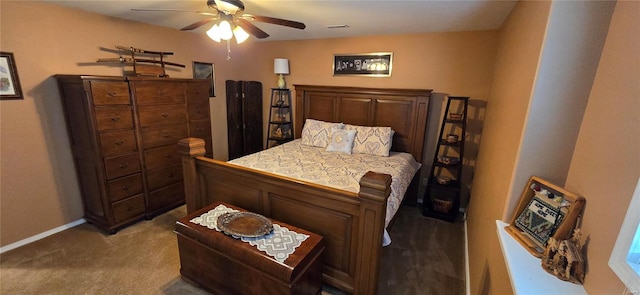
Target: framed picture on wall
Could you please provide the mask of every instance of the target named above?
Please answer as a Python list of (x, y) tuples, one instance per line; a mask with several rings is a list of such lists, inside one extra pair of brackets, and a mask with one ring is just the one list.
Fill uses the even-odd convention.
[(382, 52), (380, 53), (345, 54), (335, 54), (333, 64), (333, 75), (336, 76), (350, 75), (376, 77), (391, 77), (393, 52)]
[(214, 64), (210, 63), (199, 62), (193, 61), (193, 75), (194, 79), (207, 79), (209, 82), (209, 97), (215, 97), (215, 79)]
[(4, 100), (15, 99), (23, 99), (22, 89), (21, 88), (13, 54), (9, 52), (0, 52), (0, 99)]

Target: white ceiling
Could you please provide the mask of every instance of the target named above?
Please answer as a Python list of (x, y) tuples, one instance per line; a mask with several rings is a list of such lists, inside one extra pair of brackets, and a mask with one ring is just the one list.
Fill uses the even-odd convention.
[[(306, 23), (306, 29), (301, 30), (270, 24), (255, 22), (253, 23), (271, 36), (265, 41), (329, 38), (374, 35), (481, 30), (499, 29), (518, 0), (443, 0), (439, 1), (427, 0), (400, 1), (394, 0), (270, 0), (243, 0), (246, 13), (292, 20)], [(177, 0), (95, 0), (88, 1), (77, 0), (40, 0), (60, 5), (77, 8), (91, 12), (170, 28), (179, 29), (207, 17), (194, 11), (208, 11), (206, 0), (191, 1)], [(170, 9), (185, 10), (194, 12), (150, 12), (132, 11), (131, 8), (156, 9)], [(212, 25), (206, 25), (190, 32), (203, 33)], [(348, 25), (348, 28), (328, 29), (329, 25)]]

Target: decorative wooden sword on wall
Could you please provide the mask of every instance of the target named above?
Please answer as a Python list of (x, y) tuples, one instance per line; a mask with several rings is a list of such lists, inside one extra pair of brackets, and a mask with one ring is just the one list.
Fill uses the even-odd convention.
[[(126, 64), (131, 64), (133, 67), (133, 76), (145, 76), (168, 77), (165, 70), (165, 65), (180, 67), (185, 68), (186, 66), (182, 64), (165, 61), (164, 56), (169, 55), (173, 55), (173, 52), (168, 52), (152, 51), (138, 48), (115, 45), (116, 48), (132, 55), (131, 57), (105, 58), (101, 58), (97, 59), (97, 62), (119, 63)], [(160, 59), (146, 58), (142, 58), (136, 57), (136, 54), (152, 56)]]

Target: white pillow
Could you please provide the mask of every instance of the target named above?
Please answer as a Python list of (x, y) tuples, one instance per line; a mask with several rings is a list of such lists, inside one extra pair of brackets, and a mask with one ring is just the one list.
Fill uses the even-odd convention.
[(314, 146), (319, 147), (326, 148), (331, 138), (331, 132), (332, 128), (343, 129), (345, 124), (341, 123), (333, 123), (327, 122), (311, 119), (306, 119), (302, 132), (301, 137), (301, 143), (305, 145)]
[(352, 150), (352, 153), (367, 154), (388, 157), (392, 144), (394, 131), (389, 127), (375, 127), (351, 125), (347, 124), (344, 128), (346, 130), (355, 130), (357, 131)]
[(336, 128), (332, 128), (332, 134), (331, 139), (325, 151), (334, 152), (339, 152), (348, 154), (352, 154), (352, 148), (353, 144), (356, 134), (356, 130), (345, 130)]

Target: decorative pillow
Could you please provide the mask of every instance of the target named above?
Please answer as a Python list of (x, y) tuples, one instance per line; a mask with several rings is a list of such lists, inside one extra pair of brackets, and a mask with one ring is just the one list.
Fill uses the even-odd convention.
[(343, 129), (345, 124), (341, 123), (333, 123), (327, 122), (311, 119), (307, 119), (304, 125), (301, 136), (301, 143), (305, 145), (314, 146), (319, 147), (326, 148), (331, 138), (331, 134), (332, 128)]
[(394, 131), (389, 127), (374, 127), (350, 125), (346, 124), (344, 128), (346, 130), (355, 130), (357, 131), (352, 150), (352, 153), (367, 154), (388, 157), (391, 148)]
[(352, 154), (352, 148), (353, 144), (356, 134), (356, 130), (345, 130), (336, 128), (332, 128), (332, 134), (331, 139), (325, 151), (334, 152), (339, 152), (348, 154)]

